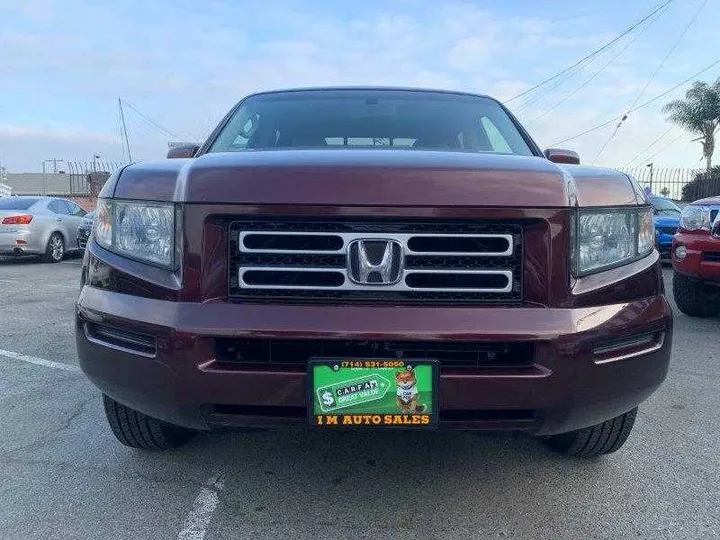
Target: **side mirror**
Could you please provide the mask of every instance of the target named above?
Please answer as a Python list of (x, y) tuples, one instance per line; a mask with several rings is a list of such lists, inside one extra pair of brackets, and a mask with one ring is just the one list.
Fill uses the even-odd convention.
[(182, 142), (172, 143), (172, 142), (168, 144), (169, 147), (167, 155), (167, 158), (171, 159), (176, 158), (189, 158), (194, 157), (195, 153), (200, 149), (200, 145), (196, 143)]
[(555, 163), (568, 164), (580, 164), (580, 160), (579, 156), (575, 151), (563, 149), (550, 148), (543, 151), (547, 159)]

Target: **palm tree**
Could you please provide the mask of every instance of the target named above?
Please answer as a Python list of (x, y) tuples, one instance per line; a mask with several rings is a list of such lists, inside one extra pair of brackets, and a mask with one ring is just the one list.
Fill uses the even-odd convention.
[(671, 122), (694, 134), (699, 134), (699, 137), (693, 140), (701, 141), (702, 145), (703, 156), (706, 161), (707, 172), (712, 169), (712, 158), (715, 147), (715, 133), (720, 123), (720, 78), (711, 84), (697, 80), (685, 94), (685, 99), (675, 100), (665, 105), (662, 109), (664, 113), (668, 114), (667, 119)]

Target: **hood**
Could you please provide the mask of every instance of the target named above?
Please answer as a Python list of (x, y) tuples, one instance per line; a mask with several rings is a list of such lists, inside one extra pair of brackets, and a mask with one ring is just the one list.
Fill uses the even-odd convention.
[(134, 164), (124, 169), (114, 183), (114, 196), (120, 198), (199, 203), (366, 206), (442, 206), (553, 207), (637, 204), (636, 192), (628, 178), (615, 170), (589, 167), (559, 166), (543, 158), (459, 152), (404, 150), (319, 150), (266, 150), (207, 154), (194, 159), (167, 160)]
[(694, 205), (711, 206), (720, 207), (720, 196), (714, 196), (695, 201), (690, 204)]

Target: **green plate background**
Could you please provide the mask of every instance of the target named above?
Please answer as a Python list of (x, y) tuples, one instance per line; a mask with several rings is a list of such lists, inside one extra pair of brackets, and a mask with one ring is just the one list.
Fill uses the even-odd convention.
[[(333, 361), (329, 363), (317, 363), (311, 364), (313, 372), (313, 383), (312, 394), (314, 414), (399, 414), (400, 410), (396, 403), (396, 394), (395, 373), (406, 368), (342, 368), (336, 372), (332, 368)], [(380, 374), (391, 382), (391, 386), (384, 398), (360, 405), (350, 406), (327, 413), (321, 409), (316, 390), (321, 387), (345, 381), (350, 381), (362, 376), (375, 373)], [(433, 365), (420, 363), (409, 362), (415, 372), (418, 383), (419, 403), (426, 405), (426, 409), (423, 414), (433, 414)]]

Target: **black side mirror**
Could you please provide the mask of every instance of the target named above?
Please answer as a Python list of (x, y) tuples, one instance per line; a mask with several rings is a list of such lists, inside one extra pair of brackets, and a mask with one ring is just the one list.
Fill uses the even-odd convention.
[(547, 159), (555, 163), (568, 164), (580, 164), (580, 160), (579, 156), (575, 151), (563, 149), (550, 148), (543, 151)]
[(169, 143), (169, 150), (168, 148), (167, 158), (173, 159), (174, 158), (191, 158), (196, 154), (200, 147), (200, 145), (196, 143), (182, 142), (178, 142), (176, 143)]

